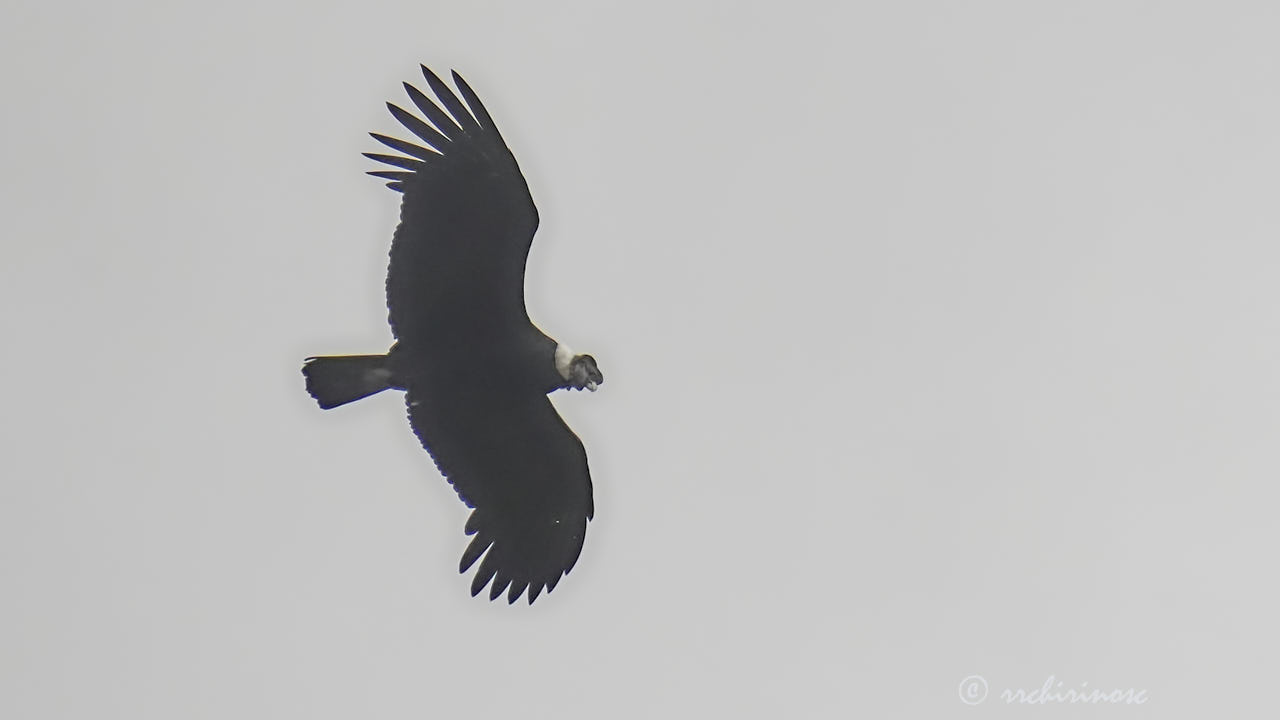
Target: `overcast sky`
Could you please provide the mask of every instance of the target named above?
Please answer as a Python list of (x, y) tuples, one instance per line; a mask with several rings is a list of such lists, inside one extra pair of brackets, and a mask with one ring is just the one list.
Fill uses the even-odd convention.
[[(1280, 433), (1280, 10), (1265, 2), (578, 3), (170, 3), (8, 2), (1, 34), (0, 336), (4, 350), (0, 444), (0, 717), (28, 719), (467, 718), (1241, 717), (1274, 710)], [(368, 176), (369, 131), (397, 130), (385, 107), (422, 63), (462, 73), (485, 101), (521, 164), (543, 218), (528, 265), (529, 312), (549, 334), (597, 357), (608, 381), (599, 393), (556, 396), (555, 403), (589, 449), (597, 511), (578, 567), (533, 607), (474, 599), (456, 570), (467, 512), (412, 436), (395, 392), (323, 413), (304, 392), (299, 366), (306, 355), (384, 351), (390, 342), (382, 286), (399, 197)], [(1009, 707), (1001, 691), (1132, 689), (1148, 702), (1125, 707)]]

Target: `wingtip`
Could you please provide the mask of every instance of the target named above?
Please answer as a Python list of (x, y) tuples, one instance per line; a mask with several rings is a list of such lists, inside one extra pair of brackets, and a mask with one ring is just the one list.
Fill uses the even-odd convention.
[(371, 160), (391, 166), (400, 168), (407, 171), (416, 172), (424, 166), (422, 161), (406, 157), (376, 153), (362, 153), (362, 155)]
[(427, 79), (429, 82), (433, 80), (439, 81), (439, 77), (429, 68), (424, 64), (420, 64), (420, 69), (425, 79)]
[(529, 584), (527, 581), (517, 581), (512, 583), (508, 592), (508, 604), (511, 605), (515, 603), (525, 591)]

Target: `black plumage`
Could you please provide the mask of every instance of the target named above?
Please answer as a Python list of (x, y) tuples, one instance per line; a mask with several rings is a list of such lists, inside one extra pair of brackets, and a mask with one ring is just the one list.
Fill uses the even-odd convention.
[(583, 444), (557, 413), (546, 394), (560, 388), (593, 389), (604, 380), (591, 355), (576, 355), (538, 329), (527, 316), (523, 290), (526, 257), (538, 224), (538, 214), (518, 165), (478, 97), (456, 72), (452, 76), (466, 104), (437, 76), (423, 66), (423, 75), (444, 109), (408, 83), (404, 85), (412, 103), (432, 124), (389, 102), (390, 113), (425, 146), (373, 132), (372, 138), (402, 155), (366, 153), (369, 158), (397, 169), (369, 172), (403, 194), (399, 225), (393, 237), (386, 287), (390, 326), (396, 341), (387, 355), (309, 358), (303, 368), (308, 390), (323, 408), (334, 407), (389, 388), (405, 390), (411, 427), (471, 512), (465, 531), (474, 536), (460, 560), (462, 573), (480, 561), (471, 587), (473, 596), (489, 585), (491, 600), (506, 592), (509, 603), (526, 593), (530, 604), (545, 590), (550, 591), (577, 561), (593, 511), (592, 485)]

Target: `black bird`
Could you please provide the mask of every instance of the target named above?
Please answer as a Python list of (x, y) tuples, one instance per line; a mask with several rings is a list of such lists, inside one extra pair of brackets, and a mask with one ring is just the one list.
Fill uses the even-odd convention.
[(403, 194), (398, 227), (393, 237), (386, 288), (389, 320), (395, 341), (386, 355), (308, 357), (303, 367), (307, 390), (323, 409), (333, 408), (387, 389), (405, 390), (411, 428), (465, 504), (473, 509), (464, 530), (474, 537), (460, 559), (460, 572), (464, 573), (483, 556), (470, 588), (474, 597), (491, 581), (490, 600), (504, 593), (512, 604), (526, 591), (530, 605), (544, 589), (550, 592), (578, 559), (593, 510), (592, 487), (584, 445), (552, 406), (547, 394), (561, 388), (594, 390), (604, 379), (594, 359), (548, 337), (528, 319), (523, 293), (526, 258), (538, 225), (538, 213), (516, 161), (479, 98), (456, 71), (452, 76), (466, 106), (441, 79), (424, 66), (421, 73), (445, 110), (412, 85), (404, 83), (409, 98), (430, 123), (389, 102), (390, 113), (422, 142), (417, 144), (371, 132), (372, 137), (401, 155), (364, 154), (395, 169), (369, 172)]

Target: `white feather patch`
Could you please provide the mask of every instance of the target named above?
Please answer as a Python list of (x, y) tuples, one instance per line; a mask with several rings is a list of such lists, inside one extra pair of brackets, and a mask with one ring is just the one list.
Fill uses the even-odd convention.
[(555, 366), (562, 379), (569, 380), (571, 364), (575, 356), (574, 351), (568, 346), (563, 343), (559, 343), (555, 351), (554, 358)]

